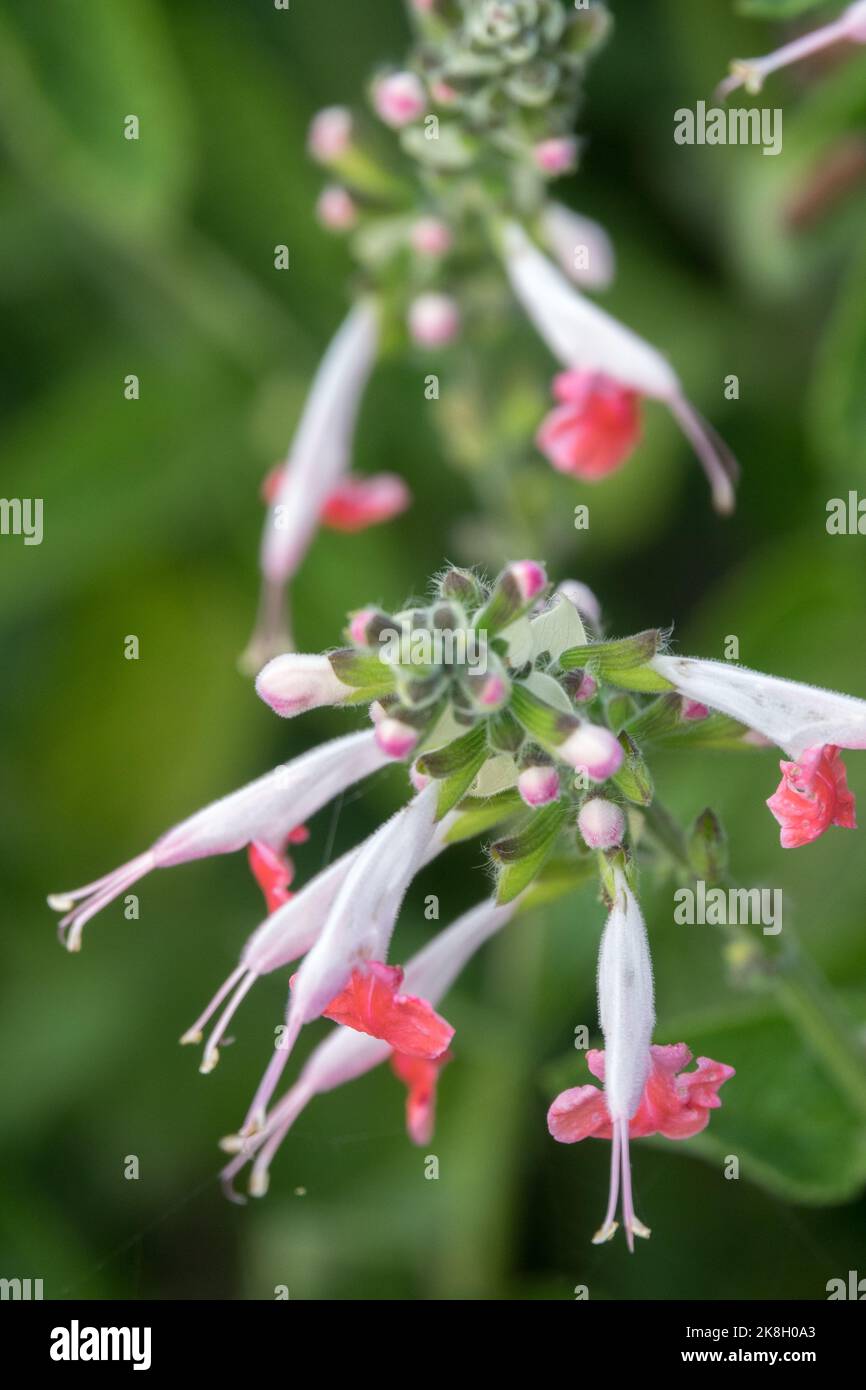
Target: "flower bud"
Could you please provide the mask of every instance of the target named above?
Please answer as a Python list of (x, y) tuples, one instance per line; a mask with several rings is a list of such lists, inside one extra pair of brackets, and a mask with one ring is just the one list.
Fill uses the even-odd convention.
[(439, 257), (446, 255), (451, 249), (453, 242), (452, 232), (446, 223), (438, 218), (427, 216), (418, 219), (411, 228), (410, 239), (412, 247), (420, 256)]
[(329, 164), (339, 159), (346, 153), (352, 137), (353, 126), (352, 115), (348, 108), (341, 106), (331, 106), (319, 111), (311, 123), (308, 134), (307, 147), (312, 157), (322, 164)]
[(556, 800), (560, 792), (560, 780), (556, 769), (551, 765), (534, 764), (523, 769), (519, 775), (517, 783), (518, 792), (526, 805), (534, 809), (548, 804)]
[(681, 712), (683, 720), (692, 722), (695, 721), (701, 721), (709, 717), (709, 710), (706, 705), (698, 701), (683, 697), (682, 701)]
[(420, 737), (419, 731), (398, 718), (387, 714), (375, 724), (375, 739), (378, 746), (387, 756), (399, 760), (405, 758), (416, 746)]
[(587, 703), (593, 699), (598, 691), (598, 683), (595, 677), (588, 671), (584, 669), (578, 669), (565, 673), (561, 679), (561, 683), (575, 703)]
[(625, 817), (621, 808), (614, 803), (603, 798), (595, 797), (585, 802), (578, 816), (578, 827), (583, 840), (590, 849), (606, 850), (619, 846), (622, 842), (625, 831)]
[(601, 620), (601, 607), (598, 599), (591, 589), (584, 583), (574, 580), (565, 580), (557, 588), (556, 593), (564, 595), (577, 609), (579, 613), (595, 626), (600, 626)]
[(524, 560), (512, 563), (507, 569), (507, 573), (513, 577), (523, 602), (527, 604), (533, 601), (546, 587), (548, 582), (546, 572), (543, 565), (537, 562)]
[(554, 137), (539, 142), (533, 148), (532, 154), (535, 165), (543, 173), (554, 176), (560, 175), (573, 169), (577, 159), (578, 143), (574, 137)]
[(426, 106), (426, 95), (424, 87), (417, 75), (407, 71), (391, 73), (379, 79), (374, 85), (372, 98), (375, 111), (385, 123), (395, 129), (408, 125), (424, 113)]
[(584, 770), (591, 780), (599, 782), (606, 780), (618, 771), (623, 761), (624, 753), (620, 743), (611, 731), (603, 726), (584, 723), (561, 744), (558, 750), (560, 756), (570, 765), (578, 770)]
[(394, 620), (391, 616), (376, 608), (369, 607), (356, 612), (351, 615), (348, 630), (348, 635), (354, 644), (361, 647), (373, 647), (377, 645), (381, 633), (394, 628)]
[(461, 320), (459, 307), (453, 297), (441, 293), (429, 292), (419, 296), (411, 303), (408, 313), (408, 328), (413, 341), (420, 346), (433, 348), (444, 347), (452, 342), (460, 330)]
[(485, 712), (492, 713), (502, 708), (507, 702), (510, 692), (510, 683), (504, 672), (499, 669), (493, 669), (484, 673), (472, 672), (466, 677), (466, 685), (470, 693), (474, 705)]
[(335, 673), (327, 656), (289, 653), (275, 658), (265, 665), (256, 679), (256, 692), (278, 714), (287, 718), (324, 705), (333, 705), (350, 696), (352, 692), (350, 687), (342, 682)]
[(329, 185), (321, 192), (316, 205), (316, 213), (319, 223), (329, 231), (342, 232), (350, 230), (356, 225), (358, 218), (358, 206), (345, 188), (338, 185)]

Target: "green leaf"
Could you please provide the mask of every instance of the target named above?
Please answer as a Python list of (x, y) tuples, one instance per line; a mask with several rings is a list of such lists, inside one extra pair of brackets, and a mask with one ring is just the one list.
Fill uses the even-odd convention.
[(497, 902), (503, 904), (511, 901), (534, 880), (551, 854), (557, 838), (568, 816), (568, 808), (563, 802), (556, 802), (535, 812), (525, 826), (515, 835), (491, 846), (491, 855), (496, 863), (503, 866), (498, 881)]
[(459, 802), (458, 809), (461, 813), (445, 835), (445, 844), (454, 844), (483, 834), (504, 821), (525, 810), (525, 804), (516, 790), (508, 789), (488, 798), (468, 797)]
[(437, 820), (441, 818), (454, 807), (472, 784), (488, 757), (486, 730), (485, 725), (481, 723), (470, 729), (467, 733), (444, 747), (423, 755), (418, 764), (419, 771), (441, 781), (437, 806)]

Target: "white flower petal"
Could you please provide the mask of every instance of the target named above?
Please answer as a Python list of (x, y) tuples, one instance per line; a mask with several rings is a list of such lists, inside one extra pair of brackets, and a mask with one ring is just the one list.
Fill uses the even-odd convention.
[(866, 748), (866, 701), (813, 686), (770, 676), (728, 663), (671, 656), (657, 655), (650, 664), (681, 693), (737, 720), (766, 737), (796, 760), (808, 748), (828, 743), (847, 748)]
[(655, 1020), (652, 968), (645, 925), (639, 906), (621, 870), (617, 868), (614, 872), (616, 898), (604, 930), (599, 953), (598, 982), (599, 1016), (605, 1042), (605, 1094), (611, 1119), (628, 1121), (638, 1108), (649, 1073), (651, 1056), (650, 1050)]

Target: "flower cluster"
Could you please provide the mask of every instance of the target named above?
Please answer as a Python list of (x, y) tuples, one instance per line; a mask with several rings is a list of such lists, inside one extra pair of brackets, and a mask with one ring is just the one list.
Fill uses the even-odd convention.
[(511, 292), (563, 371), (553, 382), (558, 406), (539, 426), (536, 444), (557, 471), (594, 483), (624, 464), (640, 442), (640, 403), (652, 399), (666, 405), (704, 466), (718, 512), (733, 510), (737, 466), (726, 447), (688, 401), (683, 385), (664, 355), (585, 297), (583, 291), (605, 289), (615, 273), (611, 241), (602, 227), (550, 197), (551, 181), (575, 169), (579, 150), (573, 127), (586, 65), (609, 29), (603, 5), (569, 9), (556, 0), (432, 0), (413, 5), (416, 34), (405, 68), (379, 71), (369, 87), (370, 107), (398, 145), (390, 160), (369, 120), (342, 105), (325, 108), (311, 122), (307, 149), (328, 175), (316, 208), (324, 227), (347, 238), (359, 271), (357, 299), (319, 367), (286, 461), (270, 475), (266, 491), (268, 511), (261, 548), (262, 593), (258, 621), (243, 663), (252, 674), (270, 657), (293, 646), (284, 613), (286, 594), (321, 524), (351, 531), (398, 516), (411, 502), (406, 484), (389, 473), (364, 480), (350, 474), (357, 414), (384, 341), (427, 353), (445, 350), (472, 329), (478, 294), (488, 285), (490, 264), (499, 264), (503, 323)]
[[(321, 656), (285, 654), (264, 667), (256, 683), (260, 696), (286, 718), (323, 705), (369, 705), (372, 727), (333, 740), (200, 811), (120, 869), (74, 892), (53, 897), (69, 949), (80, 948), (84, 923), (152, 869), (247, 848), (270, 913), (248, 940), (237, 966), (181, 1041), (205, 1044), (201, 1071), (213, 1070), (229, 1022), (259, 977), (297, 963), (278, 1043), (239, 1131), (222, 1142), (232, 1156), (226, 1172), (228, 1184), (249, 1161), (253, 1194), (265, 1191), (269, 1162), (303, 1107), (314, 1097), (388, 1059), (408, 1090), (407, 1126), (416, 1143), (430, 1139), (437, 1077), (451, 1055), (454, 1029), (435, 1008), (473, 951), (534, 900), (596, 879), (609, 912), (599, 950), (598, 997), (604, 1052), (589, 1052), (588, 1065), (605, 1089), (582, 1085), (557, 1097), (548, 1114), (550, 1132), (563, 1143), (594, 1135), (612, 1142), (611, 1196), (597, 1240), (612, 1236), (620, 1194), (627, 1240), (649, 1233), (633, 1212), (629, 1140), (656, 1133), (683, 1140), (702, 1129), (732, 1068), (703, 1057), (691, 1073), (687, 1044), (655, 1044), (654, 986), (647, 931), (636, 894), (640, 859), (652, 840), (652, 751), (665, 744), (685, 749), (779, 747), (797, 763), (783, 762), (783, 786), (769, 804), (783, 826), (782, 844), (803, 845), (832, 825), (854, 826), (854, 807), (837, 750), (866, 747), (866, 702), (733, 666), (672, 656), (655, 629), (616, 641), (587, 633), (585, 622), (598, 622), (598, 604), (582, 585), (564, 584), (552, 595), (541, 563), (511, 563), (491, 585), (467, 570), (449, 569), (437, 579), (431, 599), (391, 614), (368, 606), (349, 616), (349, 645)], [(388, 961), (406, 890), (418, 872), (456, 841), (489, 836), (496, 892), (435, 937), (404, 969)], [(412, 796), (381, 828), (291, 894), (286, 847), (305, 836), (304, 824), (325, 803), (394, 760), (411, 758)], [(281, 1098), (273, 1099), (302, 1026), (324, 1016), (338, 1024)], [(697, 876), (719, 858), (716, 822), (706, 814), (688, 840), (691, 868)]]

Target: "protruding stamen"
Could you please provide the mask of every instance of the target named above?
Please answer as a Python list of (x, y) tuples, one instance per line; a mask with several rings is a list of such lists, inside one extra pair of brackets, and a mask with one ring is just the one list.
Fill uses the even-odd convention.
[(239, 1134), (247, 1137), (256, 1134), (264, 1128), (267, 1107), (279, 1081), (301, 1028), (301, 1021), (299, 1017), (295, 1022), (287, 1024), (285, 1035), (281, 1037), (252, 1101)]
[(147, 851), (96, 882), (84, 888), (49, 898), (49, 904), (59, 910), (63, 910), (80, 899), (77, 906), (72, 906), (57, 926), (61, 937), (70, 953), (80, 950), (83, 927), (98, 912), (151, 870), (155, 865), (153, 851)]
[(614, 1218), (618, 1201), (620, 1177), (620, 1134), (618, 1125), (614, 1123), (611, 1145), (611, 1162), (609, 1196), (608, 1205), (604, 1221), (602, 1225), (593, 1237), (592, 1244), (600, 1244), (609, 1241), (616, 1232), (618, 1225)]
[(620, 1134), (622, 1182), (622, 1196), (623, 1219), (629, 1251), (634, 1252), (634, 1235), (649, 1239), (650, 1231), (636, 1216), (634, 1211), (629, 1153), (629, 1120), (623, 1119), (616, 1122), (616, 1128)]
[(202, 1039), (204, 1027), (227, 995), (237, 982), (246, 973), (246, 968), (242, 963), (226, 979), (215, 994), (204, 1011), (191, 1027), (180, 1038), (181, 1045), (192, 1045), (200, 1043)]
[(206, 1074), (212, 1070), (219, 1058), (219, 1044), (229, 1023), (243, 999), (255, 983), (258, 977), (253, 971), (245, 971), (242, 978), (208, 1038), (200, 1070)]

